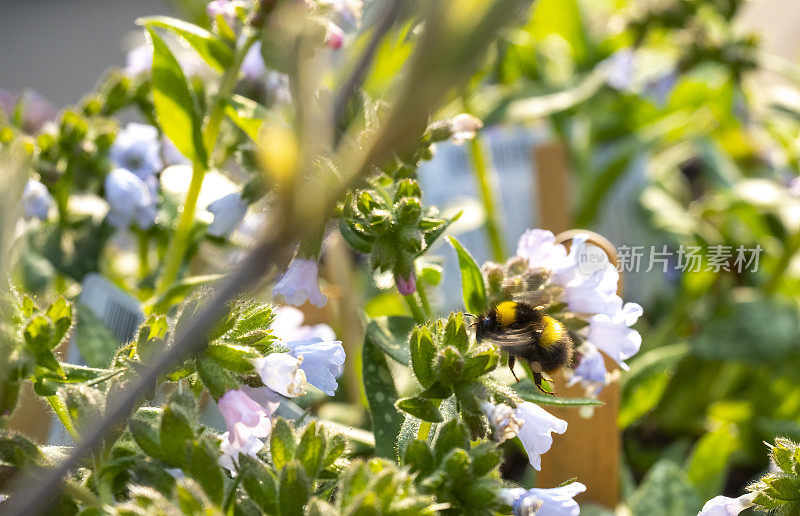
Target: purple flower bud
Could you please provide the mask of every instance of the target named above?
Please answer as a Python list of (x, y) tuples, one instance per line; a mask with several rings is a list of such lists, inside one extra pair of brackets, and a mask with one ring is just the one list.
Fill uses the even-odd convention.
[(397, 285), (399, 291), (401, 295), (410, 295), (414, 293), (416, 289), (416, 278), (413, 272), (405, 279), (399, 275), (395, 275), (395, 281)]

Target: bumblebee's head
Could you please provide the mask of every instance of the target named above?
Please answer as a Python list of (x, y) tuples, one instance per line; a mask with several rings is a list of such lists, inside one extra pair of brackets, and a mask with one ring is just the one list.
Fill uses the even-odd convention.
[(497, 323), (496, 312), (493, 310), (485, 314), (478, 316), (475, 324), (476, 330), (476, 340), (480, 341), (484, 339), (488, 333), (496, 327)]

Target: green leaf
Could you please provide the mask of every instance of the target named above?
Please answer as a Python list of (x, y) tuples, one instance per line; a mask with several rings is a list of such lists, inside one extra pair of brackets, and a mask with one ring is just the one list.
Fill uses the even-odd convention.
[(464, 247), (453, 237), (447, 237), (450, 243), (457, 252), (461, 277), (463, 302), (466, 309), (473, 314), (478, 314), (484, 311), (487, 307), (487, 300), (484, 282), (478, 266), (474, 259)]
[(136, 443), (148, 456), (159, 459), (164, 456), (160, 442), (158, 432), (151, 422), (137, 415), (128, 420), (128, 427)]
[(182, 467), (186, 464), (188, 445), (194, 438), (194, 433), (191, 422), (186, 414), (175, 404), (168, 404), (164, 409), (161, 420), (159, 436), (162, 450), (168, 461), (177, 466)]
[(191, 93), (185, 76), (177, 60), (164, 42), (152, 28), (146, 28), (153, 47), (152, 86), (153, 102), (160, 127), (179, 151), (193, 162), (205, 164), (207, 159), (202, 137), (200, 117), (197, 112), (194, 99)]
[(499, 360), (499, 354), (496, 348), (492, 346), (479, 353), (472, 356), (467, 359), (464, 369), (463, 378), (466, 380), (474, 380), (494, 370)]
[(422, 420), (436, 423), (444, 420), (438, 408), (437, 404), (430, 399), (421, 397), (412, 397), (398, 400), (396, 404), (397, 408)]
[(311, 487), (302, 465), (298, 461), (293, 461), (285, 466), (281, 475), (279, 495), (279, 504), (281, 516), (303, 516), (303, 506), (308, 502), (311, 493)]
[(631, 362), (631, 369), (623, 378), (621, 405), (618, 417), (618, 423), (621, 428), (625, 428), (637, 420), (656, 406), (662, 398), (674, 368), (682, 359), (688, 355), (690, 348), (685, 342), (671, 345), (659, 347), (634, 358)]
[(246, 97), (238, 95), (233, 95), (231, 99), (228, 99), (225, 109), (225, 113), (253, 142), (258, 142), (261, 128), (265, 120), (271, 117), (266, 108), (258, 103)]
[(384, 354), (369, 333), (365, 337), (364, 345), (362, 351), (362, 374), (365, 392), (368, 401), (373, 431), (375, 438), (375, 450), (377, 456), (393, 459), (396, 457), (395, 444), (403, 422), (403, 416), (396, 410), (394, 404), (399, 397)]
[(201, 440), (196, 440), (192, 443), (191, 454), (188, 470), (189, 475), (199, 483), (210, 499), (218, 505), (222, 503), (224, 496), (224, 477), (221, 469), (218, 463), (218, 450), (210, 445), (205, 439)]
[(407, 339), (414, 325), (413, 319), (405, 316), (394, 316), (374, 319), (369, 322), (366, 329), (366, 334), (371, 338), (373, 343), (379, 347), (384, 353), (399, 363), (408, 366), (411, 364), (411, 359)]
[(364, 239), (350, 227), (344, 218), (339, 218), (339, 225), (340, 233), (348, 244), (356, 250), (364, 254), (370, 254), (372, 250), (372, 243)]
[[(424, 249), (418, 253), (418, 257), (425, 253), (432, 244), (442, 236), (449, 226), (460, 218), (463, 213), (464, 212), (460, 211), (446, 221), (430, 231), (425, 232), (424, 239), (426, 243), (425, 249)], [(436, 284), (435, 282), (430, 284)]]
[(411, 466), (411, 473), (419, 472), (422, 477), (427, 476), (431, 474), (437, 465), (434, 461), (434, 457), (429, 445), (425, 442), (420, 440), (411, 440), (406, 447), (403, 458), (405, 465)]
[(192, 292), (201, 287), (211, 285), (225, 276), (221, 274), (211, 274), (209, 275), (193, 276), (186, 278), (174, 283), (162, 294), (149, 301), (152, 306), (153, 313), (166, 313), (169, 309), (178, 304)]
[(442, 461), (446, 455), (455, 449), (459, 448), (466, 449), (470, 448), (468, 431), (465, 426), (453, 418), (440, 427), (434, 446), (434, 453), (437, 461)]
[(226, 344), (213, 344), (207, 347), (203, 354), (218, 363), (226, 369), (240, 373), (253, 372), (253, 366), (249, 360), (262, 356), (255, 350), (246, 346), (241, 346), (234, 344), (224, 343)]
[(105, 367), (109, 365), (120, 343), (105, 325), (88, 306), (78, 303), (77, 308), (77, 321), (74, 340), (83, 358), (89, 366), (99, 368)]
[(731, 455), (738, 447), (738, 440), (736, 434), (736, 427), (732, 425), (727, 425), (705, 434), (697, 443), (692, 454), (688, 460), (687, 469), (687, 477), (694, 485), (702, 499), (709, 499), (721, 492), (727, 477)]
[(416, 326), (412, 332), (409, 341), (410, 354), (411, 362), (414, 374), (422, 387), (427, 388), (431, 386), (436, 380), (436, 376), (434, 372), (434, 361), (436, 354), (436, 347), (434, 343), (430, 328), (423, 326)]
[(206, 63), (219, 71), (224, 71), (231, 65), (234, 56), (231, 48), (212, 33), (200, 27), (176, 18), (164, 16), (145, 17), (139, 21), (149, 27), (157, 27), (169, 30), (184, 40), (194, 49)]
[(316, 422), (311, 422), (306, 428), (301, 437), (295, 453), (295, 458), (300, 461), (310, 479), (316, 478), (322, 466), (326, 444), (326, 440), (324, 432), (322, 428), (318, 426)]
[(274, 474), (261, 463), (258, 459), (245, 455), (240, 455), (239, 461), (242, 478), (242, 483), (246, 491), (255, 503), (268, 514), (278, 514), (279, 509), (278, 504), (278, 481)]
[(533, 402), (539, 404), (543, 404), (559, 406), (575, 406), (598, 405), (604, 405), (604, 403), (598, 400), (590, 398), (564, 398), (548, 395), (540, 392), (535, 385), (528, 381), (522, 381), (513, 385), (512, 388), (520, 398), (526, 401)]
[(58, 346), (63, 340), (72, 324), (72, 305), (66, 301), (63, 297), (59, 297), (55, 302), (48, 307), (46, 314), (54, 324), (54, 332), (52, 346)]
[(211, 359), (200, 356), (196, 361), (197, 371), (203, 383), (212, 395), (218, 399), (224, 395), (227, 391), (238, 388), (239, 384), (219, 363)]
[(333, 434), (328, 443), (326, 448), (322, 466), (325, 468), (332, 466), (337, 459), (345, 452), (347, 441), (341, 434)]
[(694, 489), (683, 470), (676, 464), (668, 459), (662, 459), (653, 466), (629, 501), (632, 514), (646, 514), (652, 516), (660, 516), (687, 515), (696, 514), (700, 508), (700, 501)]
[(276, 469), (280, 469), (294, 459), (297, 443), (294, 431), (287, 421), (282, 418), (280, 418), (275, 421), (275, 426), (272, 432), (270, 444), (270, 450), (273, 463)]

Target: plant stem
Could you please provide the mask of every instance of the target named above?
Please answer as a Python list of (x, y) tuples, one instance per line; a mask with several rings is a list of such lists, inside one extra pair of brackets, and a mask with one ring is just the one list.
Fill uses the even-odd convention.
[(485, 227), (493, 259), (498, 262), (503, 262), (506, 256), (501, 231), (501, 225), (497, 207), (497, 196), (493, 186), (493, 177), (481, 143), (477, 137), (469, 141), (469, 150), (482, 201), (484, 206), (486, 217)]
[(771, 275), (765, 288), (765, 292), (769, 295), (774, 294), (777, 290), (792, 259), (800, 249), (800, 231), (790, 236), (784, 247), (783, 252), (776, 263)]
[(423, 308), (425, 313), (426, 318), (431, 319), (433, 314), (427, 295), (423, 279), (419, 278), (416, 285), (418, 294)]
[(146, 233), (142, 232), (139, 232), (138, 237), (139, 270), (140, 279), (146, 277), (149, 271), (149, 239)]
[[(166, 258), (164, 270), (161, 276), (156, 293), (162, 293), (175, 281), (183, 261), (189, 238), (194, 221), (197, 201), (208, 164), (195, 161), (193, 165), (191, 182), (182, 207), (178, 228), (173, 239)], [(212, 159), (219, 133), (226, 103), (232, 92), (237, 82), (241, 65), (247, 53), (258, 38), (258, 33), (254, 33), (245, 39), (234, 55), (234, 60), (223, 76), (203, 133), (203, 141), (208, 157)]]
[(425, 318), (416, 300), (413, 294), (403, 296), (411, 311), (413, 317), (416, 323), (421, 324), (425, 324)]

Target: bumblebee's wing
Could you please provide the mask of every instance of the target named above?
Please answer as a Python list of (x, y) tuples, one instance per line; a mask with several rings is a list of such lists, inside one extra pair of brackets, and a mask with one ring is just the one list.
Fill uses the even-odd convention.
[(500, 332), (492, 332), (489, 336), (494, 343), (500, 347), (512, 347), (527, 343), (537, 338), (540, 330), (535, 324), (529, 324), (516, 328), (508, 328)]

